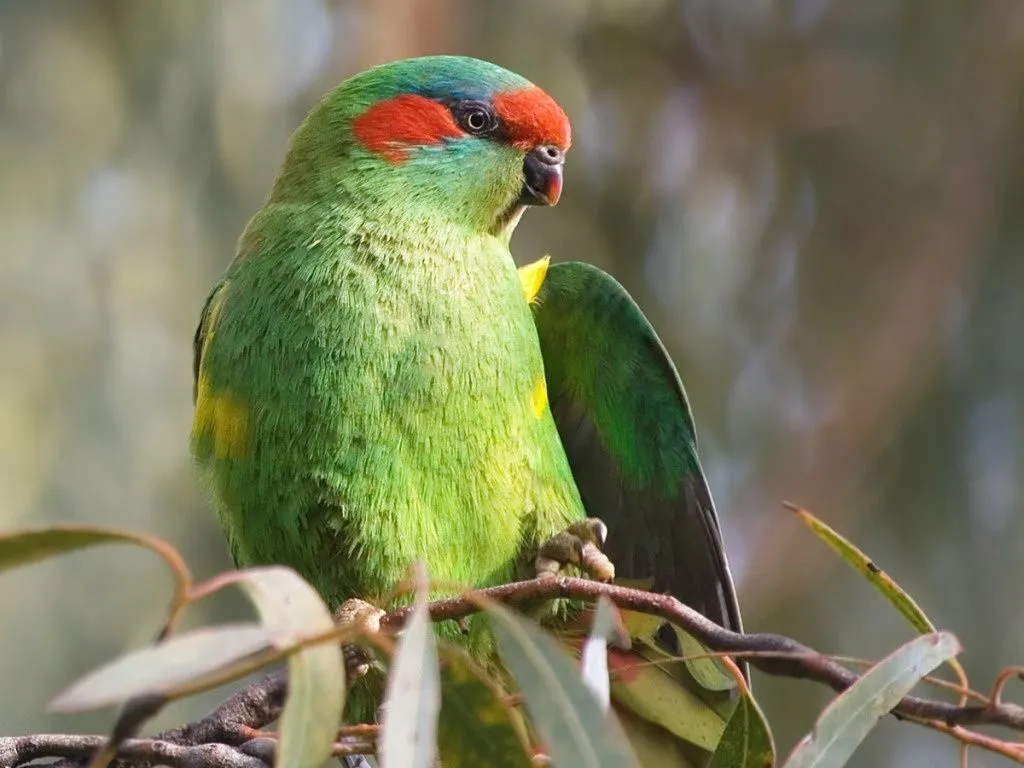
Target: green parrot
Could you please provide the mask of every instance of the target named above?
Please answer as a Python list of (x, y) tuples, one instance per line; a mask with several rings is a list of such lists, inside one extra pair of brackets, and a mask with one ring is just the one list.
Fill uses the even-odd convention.
[[(192, 454), (211, 491), (235, 561), (241, 566), (287, 564), (306, 578), (335, 610), (355, 621), (367, 618), (356, 609), (382, 601), (419, 559), (435, 582), (483, 587), (573, 567), (600, 579), (616, 576), (672, 594), (721, 625), (740, 631), (740, 616), (711, 497), (698, 459), (693, 419), (677, 372), (650, 324), (623, 288), (609, 275), (584, 263), (549, 264), (546, 258), (517, 271), (509, 250), (510, 236), (527, 206), (556, 204), (572, 133), (565, 112), (548, 94), (519, 75), (478, 59), (433, 55), (376, 66), (345, 81), (316, 105), (294, 135), (266, 203), (244, 229), (236, 256), (206, 301), (195, 337)], [(612, 655), (614, 703), (644, 765), (698, 765), (714, 749), (736, 695), (714, 665), (646, 663), (686, 649), (682, 633), (636, 616), (626, 618), (634, 649)], [(481, 656), (489, 652), (484, 621), (472, 621), (468, 638), (448, 622), (437, 631)], [(373, 696), (357, 684), (349, 699), (348, 716), (372, 716)]]

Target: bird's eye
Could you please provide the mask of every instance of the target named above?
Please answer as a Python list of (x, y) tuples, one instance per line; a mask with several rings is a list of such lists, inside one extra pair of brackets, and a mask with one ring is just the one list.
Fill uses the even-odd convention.
[(473, 131), (481, 131), (486, 128), (488, 121), (488, 115), (481, 109), (473, 109), (467, 113), (465, 120), (468, 128)]
[(458, 111), (457, 117), (461, 127), (470, 134), (480, 136), (492, 133), (497, 127), (497, 118), (489, 105), (477, 102), (464, 103)]

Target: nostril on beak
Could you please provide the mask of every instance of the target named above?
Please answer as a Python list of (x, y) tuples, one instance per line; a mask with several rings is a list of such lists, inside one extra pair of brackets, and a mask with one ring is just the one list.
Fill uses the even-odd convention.
[(541, 145), (535, 149), (535, 154), (544, 162), (549, 165), (555, 165), (564, 163), (564, 152), (556, 146), (552, 145)]
[(528, 152), (523, 162), (523, 187), (522, 200), (524, 205), (552, 205), (556, 204), (561, 192), (564, 161), (564, 153), (557, 145), (548, 144), (536, 146)]

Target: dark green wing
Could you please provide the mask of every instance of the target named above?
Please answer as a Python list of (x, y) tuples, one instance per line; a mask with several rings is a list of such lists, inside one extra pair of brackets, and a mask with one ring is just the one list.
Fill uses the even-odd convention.
[(718, 520), (697, 453), (695, 428), (685, 392), (674, 365), (649, 322), (623, 287), (609, 275), (588, 264), (575, 262), (552, 265), (533, 305), (543, 355), (551, 408), (574, 475), (589, 515), (601, 518), (610, 528), (605, 550), (616, 567), (617, 578), (653, 579), (652, 591), (669, 592), (713, 621), (740, 632), (741, 619), (723, 547)]
[(225, 281), (217, 284), (207, 299), (202, 310), (200, 320), (195, 332), (193, 342), (193, 405), (197, 402), (199, 383), (199, 376), (207, 339), (215, 322), (223, 292)]

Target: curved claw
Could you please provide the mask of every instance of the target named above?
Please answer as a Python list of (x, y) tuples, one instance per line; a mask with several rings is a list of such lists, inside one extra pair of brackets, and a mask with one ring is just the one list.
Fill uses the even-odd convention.
[[(336, 624), (360, 635), (370, 635), (380, 633), (380, 622), (385, 614), (383, 610), (361, 599), (353, 598), (343, 602), (335, 612), (334, 617)], [(360, 646), (350, 643), (345, 643), (342, 648), (346, 668), (347, 680), (352, 680), (366, 674), (369, 670), (372, 659), (368, 651)]]
[(615, 575), (615, 567), (601, 549), (607, 537), (607, 526), (598, 518), (587, 518), (572, 524), (543, 543), (540, 548), (535, 563), (536, 578), (553, 578), (567, 565), (574, 565), (585, 571), (590, 578), (599, 581), (611, 581)]

